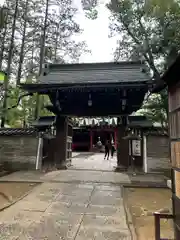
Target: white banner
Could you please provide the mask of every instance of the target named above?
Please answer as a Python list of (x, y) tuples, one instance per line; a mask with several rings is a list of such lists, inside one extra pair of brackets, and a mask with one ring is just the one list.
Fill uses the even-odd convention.
[(139, 140), (132, 140), (132, 146), (133, 156), (141, 156), (141, 141)]

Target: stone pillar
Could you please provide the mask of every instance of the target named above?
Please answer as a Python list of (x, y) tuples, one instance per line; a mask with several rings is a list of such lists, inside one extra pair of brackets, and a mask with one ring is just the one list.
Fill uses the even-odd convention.
[(68, 125), (68, 121), (67, 117), (65, 117), (59, 116), (58, 118), (57, 116), (56, 127), (56, 137), (54, 143), (54, 156), (55, 164), (58, 170), (59, 169), (66, 169), (67, 149), (67, 141)]
[(147, 140), (146, 135), (143, 135), (143, 169), (146, 174), (148, 171), (147, 156)]
[(39, 135), (38, 148), (37, 149), (36, 164), (36, 170), (41, 170), (42, 169), (42, 165), (43, 151), (43, 138), (41, 132)]

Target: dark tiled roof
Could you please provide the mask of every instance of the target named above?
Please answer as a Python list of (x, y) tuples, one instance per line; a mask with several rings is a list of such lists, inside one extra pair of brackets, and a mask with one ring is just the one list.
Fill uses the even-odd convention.
[(53, 124), (55, 120), (55, 116), (44, 116), (42, 117), (41, 117), (37, 120), (32, 123), (32, 126), (37, 127), (47, 127), (53, 125)]
[(153, 127), (153, 123), (151, 121), (145, 120), (147, 121), (133, 121), (128, 124), (128, 127), (137, 128), (149, 128)]
[(138, 62), (120, 62), (116, 63), (112, 62), (110, 63), (76, 64), (51, 64), (47, 65), (44, 69), (45, 76), (41, 76), (39, 79), (39, 83), (44, 84), (71, 84), (78, 83), (76, 84), (86, 83), (84, 84), (93, 83), (126, 83), (145, 82), (150, 80), (150, 76), (145, 71), (146, 66)]
[(12, 136), (28, 135), (32, 135), (36, 134), (36, 130), (33, 128), (0, 128), (0, 136), (10, 136), (14, 135)]

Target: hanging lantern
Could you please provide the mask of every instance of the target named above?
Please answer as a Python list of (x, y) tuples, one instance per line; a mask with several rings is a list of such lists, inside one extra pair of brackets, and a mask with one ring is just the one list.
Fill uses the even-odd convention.
[(89, 94), (88, 106), (91, 107), (92, 105), (92, 103), (91, 94)]

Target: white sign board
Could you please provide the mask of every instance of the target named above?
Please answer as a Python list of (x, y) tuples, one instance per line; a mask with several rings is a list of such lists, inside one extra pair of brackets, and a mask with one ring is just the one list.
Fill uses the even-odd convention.
[(133, 156), (141, 156), (141, 141), (139, 140), (132, 140), (132, 148)]

